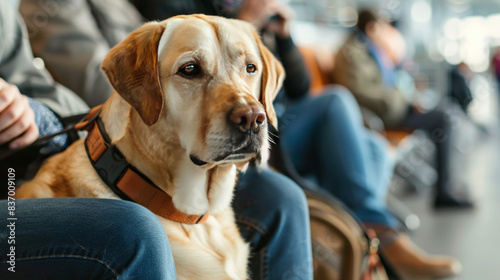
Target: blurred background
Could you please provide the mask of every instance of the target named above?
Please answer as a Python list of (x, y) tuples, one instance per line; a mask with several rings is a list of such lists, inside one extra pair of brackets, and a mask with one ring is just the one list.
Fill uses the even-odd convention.
[[(401, 32), (405, 42), (405, 52), (400, 68), (405, 75), (400, 75), (398, 82), (402, 91), (415, 96), (423, 106), (431, 108), (444, 97), (451, 87), (450, 70), (457, 69), (464, 77), (472, 95), (473, 99), (463, 114), (458, 114), (452, 129), (458, 136), (453, 144), (455, 170), (468, 187), (477, 205), (473, 210), (434, 210), (430, 207), (432, 190), (429, 186), (435, 181), (433, 170), (423, 171), (422, 158), (416, 160), (407, 155), (407, 165), (404, 173), (399, 165), (392, 186), (390, 204), (406, 224), (414, 241), (429, 253), (449, 254), (461, 260), (465, 270), (460, 279), (499, 279), (500, 269), (496, 260), (499, 246), (496, 241), (500, 227), (498, 215), (500, 211), (500, 173), (498, 168), (500, 164), (499, 117), (499, 89), (495, 68), (495, 57), (500, 50), (500, 2), (492, 0), (417, 0), (409, 1), (387, 0), (369, 1), (363, 0), (291, 0), (285, 2), (294, 8), (297, 17), (291, 32), (297, 45), (313, 51), (315, 62), (325, 69), (335, 68), (335, 54), (357, 23), (357, 12), (361, 8), (376, 8)], [(423, 143), (427, 140), (414, 134), (411, 141)]]
[[(471, 106), (470, 113), (481, 122), (492, 122), (498, 105), (490, 99), (497, 97), (490, 96), (492, 90), (497, 90), (495, 80), (493, 75), (489, 75), (492, 59), (500, 45), (500, 2), (491, 0), (443, 0), (437, 1), (421, 0), (409, 1), (387, 0), (370, 1), (366, 0), (350, 1), (326, 0), (291, 0), (287, 2), (295, 9), (297, 19), (292, 31), (294, 39), (298, 45), (312, 46), (335, 51), (341, 46), (357, 22), (357, 11), (361, 8), (375, 8), (380, 10), (402, 34), (406, 43), (406, 50), (405, 54), (406, 64), (410, 61), (416, 64), (412, 69), (412, 76), (427, 79), (432, 90), (446, 92), (447, 82), (446, 77), (441, 74), (451, 66), (465, 63), (471, 70), (470, 76), (480, 73), (473, 81), (469, 81), (469, 86), (474, 87), (475, 100)], [(488, 107), (485, 103), (492, 103)]]

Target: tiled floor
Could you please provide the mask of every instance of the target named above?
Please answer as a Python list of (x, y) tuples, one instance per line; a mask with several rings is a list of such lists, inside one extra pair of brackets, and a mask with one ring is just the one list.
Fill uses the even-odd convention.
[(471, 280), (493, 280), (500, 279), (500, 138), (496, 124), (488, 137), (477, 131), (473, 135), (470, 148), (465, 152), (458, 152), (459, 158), (455, 160), (456, 167), (462, 175), (474, 197), (477, 205), (474, 210), (464, 211), (435, 211), (431, 206), (431, 195), (429, 191), (423, 194), (399, 195), (401, 200), (420, 217), (421, 224), (418, 229), (410, 233), (413, 240), (427, 252), (435, 254), (444, 254), (454, 256), (461, 261), (464, 268), (462, 275), (456, 279)]

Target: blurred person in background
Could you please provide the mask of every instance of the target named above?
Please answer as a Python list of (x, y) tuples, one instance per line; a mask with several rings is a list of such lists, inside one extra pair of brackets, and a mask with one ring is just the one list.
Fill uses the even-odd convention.
[(496, 80), (499, 86), (499, 90), (498, 90), (500, 93), (500, 47), (497, 47), (494, 53), (491, 66), (492, 64), (493, 71), (495, 75)]
[[(0, 279), (113, 279), (118, 278), (175, 279), (175, 268), (168, 241), (163, 228), (157, 217), (144, 207), (125, 201), (97, 199), (59, 198), (12, 200), (10, 193), (7, 201), (7, 183), (0, 192), (0, 206), (3, 219), (11, 212), (16, 219), (13, 227), (4, 227), (0, 232)], [(21, 17), (9, 1), (0, 1), (0, 74), (0, 159), (5, 154), (32, 144), (37, 138), (60, 131), (63, 127), (60, 118), (87, 112), (89, 107), (78, 96), (66, 88), (54, 82), (39, 60), (34, 59), (31, 51), (26, 30)], [(68, 141), (65, 134), (0, 160), (0, 171), (3, 183), (14, 177), (17, 186), (26, 178), (21, 169), (33, 158), (38, 156), (40, 148), (55, 150), (64, 149)], [(12, 240), (13, 230), (16, 236)]]
[(473, 97), (469, 87), (470, 80), (474, 74), (467, 64), (464, 62), (462, 62), (457, 65), (452, 65), (449, 71), (449, 89), (448, 94), (456, 104), (458, 104), (465, 114), (467, 112), (468, 108), (473, 99)]
[(495, 81), (497, 85), (497, 87), (496, 87), (498, 95), (497, 96), (500, 105), (500, 47), (497, 47), (495, 51), (492, 59), (491, 68), (493, 70), (494, 78), (495, 76)]
[[(347, 87), (354, 95), (360, 106), (367, 108), (377, 115), (383, 121), (386, 128), (399, 128), (422, 129), (430, 133), (430, 137), (437, 147), (436, 158), (437, 163), (438, 181), (436, 185), (434, 208), (473, 208), (473, 203), (468, 194), (460, 191), (459, 183), (452, 176), (452, 172), (450, 168), (451, 150), (451, 118), (445, 104), (430, 111), (424, 109), (416, 103), (411, 103), (396, 86), (395, 65), (400, 62), (404, 54), (404, 43), (403, 38), (399, 32), (373, 10), (364, 10), (359, 13), (357, 27), (340, 49), (336, 57), (336, 63), (331, 77), (334, 81)], [(392, 41), (387, 40), (392, 37)]]
[[(1, 38), (0, 43), (0, 156), (4, 157), (13, 150), (23, 148), (31, 144), (38, 138), (58, 131), (63, 128), (60, 118), (85, 112), (89, 109), (81, 99), (68, 89), (56, 83), (40, 63), (42, 61), (34, 59), (30, 47), (24, 27), (21, 23), (15, 10), (11, 5), (10, 1), (3, 1), (0, 31)], [(31, 161), (35, 161), (38, 157), (37, 152), (43, 147), (47, 154), (64, 148), (67, 142), (67, 138), (64, 134), (51, 139), (43, 144), (30, 147), (28, 151), (0, 162), (0, 167), (11, 167), (17, 170), (18, 177), (22, 177), (28, 170), (28, 166)], [(2, 193), (1, 197), (7, 194)]]

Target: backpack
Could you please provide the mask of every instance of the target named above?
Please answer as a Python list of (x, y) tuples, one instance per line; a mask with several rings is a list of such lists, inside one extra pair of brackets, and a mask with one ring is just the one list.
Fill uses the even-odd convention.
[(309, 209), (313, 257), (314, 280), (356, 280), (360, 279), (385, 280), (389, 279), (384, 267), (379, 258), (378, 251), (379, 240), (375, 237), (371, 238), (367, 236), (362, 228), (349, 212), (345, 210), (341, 203), (332, 197), (317, 191), (305, 190)]

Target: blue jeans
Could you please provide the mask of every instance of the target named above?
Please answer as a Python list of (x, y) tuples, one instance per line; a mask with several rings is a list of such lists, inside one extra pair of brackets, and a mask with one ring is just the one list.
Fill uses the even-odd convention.
[[(16, 201), (16, 273), (8, 272), (8, 257), (9, 247), (8, 240), (9, 230), (4, 225), (0, 231), (0, 279), (175, 279), (175, 268), (167, 238), (163, 228), (157, 217), (144, 207), (127, 201), (83, 198), (56, 198), (52, 199), (21, 200)], [(269, 170), (257, 171), (251, 167), (240, 179), (233, 204), (238, 225), (245, 240), (251, 244), (250, 271), (253, 279), (312, 279), (312, 257), (307, 204), (303, 193), (298, 186), (285, 177)], [(5, 222), (7, 215), (7, 203), (4, 199), (0, 204), (1, 217)]]
[[(0, 271), (0, 279), (128, 279), (175, 279), (175, 267), (166, 234), (158, 218), (146, 208), (134, 203), (118, 200), (79, 198), (53, 198), (49, 199), (16, 200), (15, 251), (15, 273), (6, 270), (11, 266), (6, 262), (7, 252), (11, 251), (7, 239), (10, 232), (4, 224), (0, 233), (1, 266)], [(1, 200), (0, 207), (3, 222), (7, 220), (7, 201)]]
[(237, 223), (243, 238), (250, 243), (251, 248), (250, 267), (251, 279), (280, 280), (300, 280), (313, 279), (312, 254), (308, 207), (304, 193), (294, 182), (282, 175), (269, 170), (258, 170), (250, 167), (239, 179), (236, 190), (233, 206)]
[(319, 185), (338, 198), (351, 209), (362, 222), (379, 224), (395, 227), (399, 226), (398, 221), (389, 211), (386, 205), (386, 195), (393, 170), (393, 163), (387, 158), (387, 142), (381, 136), (370, 131), (363, 126), (361, 114), (358, 105), (350, 92), (341, 86), (333, 86), (325, 93), (317, 97), (307, 97), (288, 104), (280, 129), (280, 136), (283, 149), (289, 154), (292, 161), (298, 172), (305, 176), (312, 176), (317, 180)]

